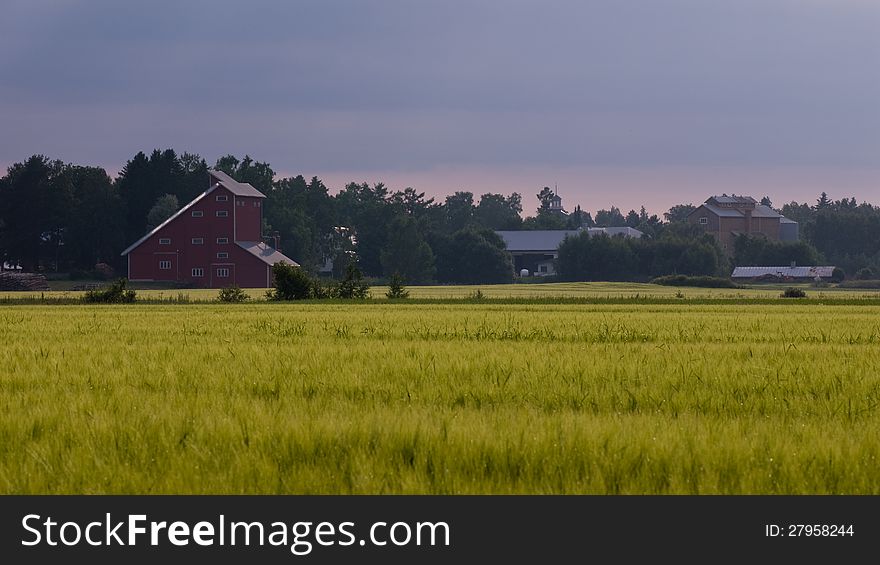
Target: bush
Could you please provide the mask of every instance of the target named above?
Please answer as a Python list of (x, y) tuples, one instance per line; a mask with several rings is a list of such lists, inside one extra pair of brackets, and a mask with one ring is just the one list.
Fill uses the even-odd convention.
[(246, 301), (250, 298), (248, 294), (236, 285), (233, 285), (228, 287), (223, 288), (219, 291), (218, 298), (219, 302), (234, 303), (241, 303)]
[(94, 270), (96, 277), (102, 280), (109, 280), (113, 278), (115, 274), (115, 270), (111, 266), (106, 263), (100, 262), (95, 265)]
[(790, 287), (784, 290), (780, 297), (785, 298), (806, 298), (806, 294), (804, 290), (798, 288)]
[(650, 282), (654, 284), (669, 286), (683, 286), (694, 287), (717, 288), (741, 288), (728, 278), (703, 276), (669, 275), (653, 278)]
[(323, 282), (312, 277), (300, 267), (296, 267), (282, 263), (277, 263), (273, 266), (274, 282), (275, 289), (265, 293), (268, 300), (276, 300), (329, 299), (333, 298), (348, 299), (366, 299), (369, 294), (369, 284), (365, 281), (359, 268), (353, 263), (349, 264), (346, 270), (345, 278), (337, 284)]
[(845, 273), (843, 269), (838, 267), (835, 267), (832, 272), (831, 281), (838, 283), (844, 280), (846, 277)]
[(880, 289), (880, 280), (853, 280), (843, 281), (839, 283), (838, 288), (861, 289), (869, 289), (871, 290)]
[(467, 299), (474, 301), (482, 301), (486, 299), (486, 297), (483, 292), (479, 288), (468, 295)]
[(395, 272), (391, 277), (389, 284), (389, 289), (386, 293), (386, 297), (389, 299), (405, 299), (409, 297), (409, 291), (406, 290), (403, 285), (403, 277), (401, 277), (399, 273)]
[(354, 263), (350, 263), (347, 268), (345, 277), (336, 287), (335, 297), (342, 299), (366, 299), (369, 294), (369, 286), (364, 280), (360, 270)]
[(282, 262), (273, 265), (274, 292), (270, 295), (272, 300), (301, 300), (310, 298), (312, 295), (312, 289), (314, 285), (314, 281), (302, 268)]
[(82, 300), (87, 303), (131, 303), (135, 301), (137, 293), (133, 290), (126, 290), (127, 279), (121, 278), (114, 282), (107, 289), (96, 289), (87, 291)]
[(875, 280), (875, 275), (873, 271), (870, 267), (866, 267), (858, 270), (855, 275), (855, 278), (859, 280)]

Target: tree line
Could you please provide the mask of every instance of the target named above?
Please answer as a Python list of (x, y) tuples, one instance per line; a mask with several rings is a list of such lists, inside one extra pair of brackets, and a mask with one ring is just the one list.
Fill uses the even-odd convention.
[[(573, 229), (596, 226), (631, 226), (645, 233), (643, 240), (571, 238), (560, 250), (560, 273), (573, 280), (635, 280), (667, 274), (727, 274), (733, 264), (773, 264), (835, 262), (851, 272), (867, 267), (880, 271), (880, 208), (851, 199), (832, 201), (823, 193), (815, 205), (788, 203), (780, 212), (801, 223), (802, 243), (787, 245), (749, 238), (737, 244), (732, 257), (725, 257), (712, 239), (684, 221), (694, 205), (676, 204), (660, 218), (642, 208), (624, 213), (615, 206), (590, 213), (578, 207), (566, 214), (551, 206), (555, 193), (547, 186), (537, 192), (535, 214), (523, 216), (523, 195), (456, 191), (438, 202), (411, 187), (394, 191), (382, 183), (350, 182), (333, 195), (318, 177), (277, 177), (270, 164), (227, 154), (213, 165), (241, 182), (248, 182), (266, 195), (263, 232), (272, 244), (276, 235), (283, 252), (314, 274), (332, 265), (333, 275), (341, 278), (353, 260), (367, 277), (389, 277), (397, 272), (409, 283), (498, 283), (513, 280), (512, 260), (496, 230), (537, 229)], [(122, 271), (121, 251), (206, 189), (209, 165), (200, 155), (167, 149), (134, 155), (113, 180), (101, 167), (67, 164), (38, 154), (11, 166), (0, 180), (0, 261), (31, 271), (94, 271), (97, 264)]]

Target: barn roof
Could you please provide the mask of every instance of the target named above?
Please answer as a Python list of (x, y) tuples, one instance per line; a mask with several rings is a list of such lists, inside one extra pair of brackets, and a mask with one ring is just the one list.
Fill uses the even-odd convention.
[(711, 196), (706, 202), (714, 201), (714, 203), (723, 204), (741, 205), (744, 204), (757, 204), (756, 200), (750, 196), (740, 196), (730, 195), (732, 196), (723, 195), (721, 196)]
[(262, 242), (248, 241), (236, 241), (237, 245), (263, 261), (270, 266), (276, 263), (283, 262), (293, 266), (298, 266), (300, 265), (280, 252)]
[(751, 266), (747, 267), (736, 267), (731, 276), (733, 278), (753, 278), (766, 275), (772, 275), (780, 277), (801, 278), (814, 278), (818, 276), (824, 278), (829, 278), (833, 275), (834, 266), (797, 266), (793, 267), (789, 266), (780, 266), (762, 267)]
[(168, 224), (181, 215), (216, 189), (220, 185), (216, 184), (196, 197), (167, 219), (134, 243), (123, 251), (120, 255), (124, 256), (137, 247)]
[(568, 236), (574, 236), (586, 231), (590, 236), (604, 234), (611, 236), (621, 235), (638, 238), (642, 237), (643, 232), (627, 226), (619, 227), (595, 228), (587, 228), (583, 230), (503, 230), (495, 232), (506, 242), (508, 252), (555, 252), (564, 239)]
[(555, 252), (563, 240), (569, 235), (573, 236), (579, 234), (579, 230), (505, 230), (495, 232), (505, 241), (508, 251), (515, 252)]
[(208, 170), (212, 180), (221, 185), (234, 194), (238, 196), (262, 198), (266, 196), (248, 183), (241, 183), (235, 180), (227, 174), (218, 170)]
[[(708, 203), (704, 203), (693, 211), (690, 215), (695, 214), (700, 208), (704, 208), (710, 211), (720, 217), (744, 217), (745, 214), (742, 211), (735, 208), (724, 208)], [(777, 218), (783, 218), (783, 216), (768, 206), (757, 204), (752, 211), (752, 217)]]

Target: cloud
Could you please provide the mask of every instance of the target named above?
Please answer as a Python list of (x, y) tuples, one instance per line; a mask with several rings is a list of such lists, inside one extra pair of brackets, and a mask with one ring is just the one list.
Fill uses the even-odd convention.
[(504, 171), (525, 168), (548, 171), (594, 166), (624, 169), (699, 168), (769, 169), (825, 166), (826, 170), (871, 169), (880, 153), (880, 77), (873, 67), (880, 58), (880, 4), (857, 0), (617, 1), (453, 1), (153, 2), (133, 11), (128, 3), (99, 0), (12, 2), (0, 23), (0, 160), (11, 161), (39, 152), (113, 166), (141, 150), (166, 145), (207, 155), (247, 152), (284, 170), (405, 172), (454, 168)]

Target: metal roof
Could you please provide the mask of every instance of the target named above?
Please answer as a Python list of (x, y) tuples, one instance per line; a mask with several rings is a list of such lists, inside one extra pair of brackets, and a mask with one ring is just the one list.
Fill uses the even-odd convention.
[(784, 216), (780, 216), (780, 223), (789, 224), (796, 224), (799, 223), (795, 221)]
[(555, 252), (562, 241), (569, 235), (573, 236), (579, 234), (580, 230), (512, 230), (508, 231), (495, 231), (505, 241), (508, 251), (515, 252), (531, 251), (536, 252), (542, 251), (547, 252)]
[[(720, 217), (744, 217), (745, 214), (742, 211), (735, 208), (722, 208), (712, 204), (704, 203), (690, 214), (696, 213), (700, 208), (704, 208), (710, 211)], [(752, 211), (752, 217), (777, 218), (782, 218), (783, 216), (768, 206), (758, 204)]]
[(593, 227), (587, 228), (590, 235), (605, 234), (612, 237), (618, 235), (623, 235), (627, 237), (640, 238), (644, 235), (641, 231), (631, 227), (625, 226), (620, 227), (598, 227), (600, 228)]
[(764, 205), (758, 204), (752, 211), (752, 217), (780, 218), (781, 214), (769, 207)]
[(743, 217), (743, 214), (737, 210), (732, 208), (721, 208), (714, 205), (708, 204), (703, 204), (695, 210), (692, 214), (696, 213), (700, 208), (704, 208), (708, 210), (716, 215), (720, 217)]
[(730, 196), (725, 195), (721, 196), (713, 196), (706, 201), (713, 200), (717, 203), (722, 204), (753, 204), (757, 202), (755, 199), (749, 196)]
[(283, 262), (295, 266), (300, 265), (280, 252), (261, 242), (249, 241), (236, 241), (237, 245), (263, 261), (270, 266), (276, 263)]
[(620, 227), (590, 228), (583, 230), (519, 230), (495, 231), (506, 242), (508, 252), (555, 252), (564, 239), (569, 236), (575, 236), (584, 231), (590, 235), (606, 234), (610, 236), (623, 235), (627, 237), (641, 238), (643, 234), (640, 230), (625, 226)]
[(220, 184), (237, 196), (264, 198), (266, 196), (248, 183), (241, 183), (235, 180), (224, 172), (217, 170), (209, 170), (209, 173), (213, 180)]
[(127, 254), (171, 222), (189, 209), (198, 202), (215, 190), (219, 185), (216, 184), (199, 195), (167, 219), (123, 251), (120, 256), (123, 256)]
[(780, 277), (801, 278), (814, 278), (818, 276), (824, 278), (831, 278), (835, 266), (798, 266), (792, 267), (788, 266), (784, 267), (780, 266), (762, 267), (751, 266), (749, 267), (736, 267), (731, 276), (733, 278), (753, 278), (768, 275), (772, 275)]

